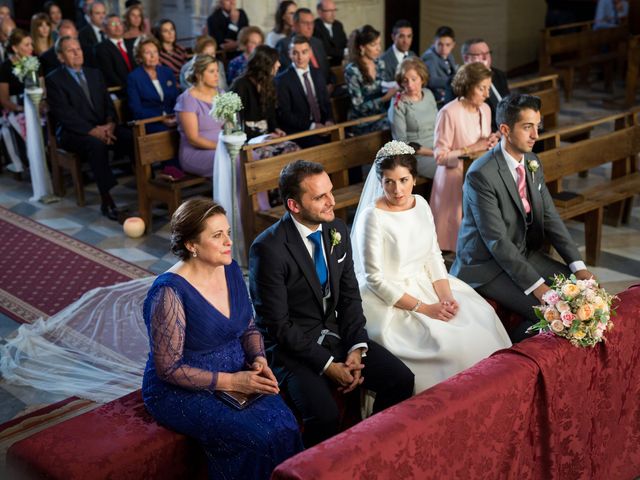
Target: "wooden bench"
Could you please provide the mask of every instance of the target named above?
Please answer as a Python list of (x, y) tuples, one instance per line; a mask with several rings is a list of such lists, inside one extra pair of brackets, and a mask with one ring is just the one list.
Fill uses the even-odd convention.
[(612, 84), (614, 64), (627, 57), (624, 48), (629, 34), (628, 25), (624, 24), (614, 28), (592, 30), (593, 22), (579, 22), (542, 29), (539, 51), (539, 68), (541, 73), (551, 73), (557, 71), (562, 75), (565, 97), (568, 101), (571, 97), (576, 69), (582, 71), (583, 83), (588, 83), (588, 75), (589, 67), (593, 65), (602, 65), (605, 78), (605, 86), (609, 88)]
[(211, 179), (188, 174), (178, 180), (172, 181), (167, 179), (154, 177), (152, 167), (154, 163), (170, 160), (178, 157), (179, 143), (179, 135), (176, 126), (165, 131), (147, 134), (145, 125), (165, 120), (167, 116), (161, 116), (133, 122), (133, 132), (135, 159), (136, 182), (138, 194), (138, 206), (140, 217), (144, 220), (147, 234), (151, 231), (152, 223), (152, 202), (159, 202), (167, 204), (169, 217), (173, 214), (180, 204), (185, 193), (201, 193), (211, 189), (212, 183)]
[[(281, 205), (265, 210), (260, 210), (256, 194), (277, 188), (280, 170), (290, 162), (301, 159), (322, 163), (331, 178), (334, 188), (333, 192), (336, 204), (336, 214), (345, 218), (345, 208), (358, 205), (364, 182), (349, 184), (348, 173), (349, 169), (372, 164), (377, 152), (391, 137), (388, 130), (374, 132), (354, 137), (347, 137), (346, 132), (348, 128), (361, 123), (366, 123), (380, 119), (384, 115), (376, 115), (312, 131), (312, 133), (327, 133), (332, 135), (333, 140), (326, 144), (253, 162), (252, 150), (263, 145), (275, 144), (285, 139), (295, 140), (298, 136), (310, 135), (310, 132), (304, 132), (279, 139), (275, 139), (260, 145), (249, 145), (242, 148), (241, 159), (246, 192), (242, 197), (249, 199), (248, 211), (242, 213), (244, 218), (245, 245), (249, 245), (260, 232), (274, 223), (285, 213), (285, 206)], [(428, 182), (426, 178), (418, 177), (418, 185)]]
[(625, 106), (628, 108), (632, 107), (636, 102), (636, 96), (638, 83), (638, 79), (640, 74), (640, 35), (636, 35), (630, 38), (627, 56), (627, 70), (626, 81)]

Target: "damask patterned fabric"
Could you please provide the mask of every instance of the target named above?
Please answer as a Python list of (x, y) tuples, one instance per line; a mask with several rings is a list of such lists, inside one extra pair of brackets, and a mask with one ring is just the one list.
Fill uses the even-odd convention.
[(640, 318), (640, 285), (621, 293), (615, 329), (608, 333), (608, 342), (593, 349), (577, 349), (563, 339), (544, 334), (524, 341), (509, 350), (502, 350), (473, 367), (434, 387), (361, 423), (341, 434), (284, 462), (274, 472), (273, 479), (348, 479), (354, 478), (381, 479), (469, 478), (480, 479), (630, 479), (640, 475), (640, 341), (636, 331)]

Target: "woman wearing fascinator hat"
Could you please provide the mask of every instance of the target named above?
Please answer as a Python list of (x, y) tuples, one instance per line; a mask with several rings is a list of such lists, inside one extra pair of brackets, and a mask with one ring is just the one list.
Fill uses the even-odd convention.
[(402, 360), (415, 373), (415, 393), (428, 388), (465, 369), (499, 349), (509, 347), (511, 343), (507, 334), (491, 306), (468, 285), (454, 277), (448, 275), (437, 240), (432, 213), (427, 201), (422, 196), (411, 194), (417, 173), (414, 149), (403, 142), (391, 141), (379, 150), (366, 182), (352, 229), (353, 259), (362, 297), (362, 303), (367, 322), (367, 329), (372, 339), (380, 343)]

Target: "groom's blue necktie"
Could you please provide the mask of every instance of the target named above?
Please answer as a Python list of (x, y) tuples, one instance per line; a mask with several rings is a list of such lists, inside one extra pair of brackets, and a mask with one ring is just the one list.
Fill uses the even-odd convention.
[(317, 275), (321, 285), (325, 290), (328, 277), (328, 273), (327, 268), (324, 257), (322, 247), (322, 234), (319, 230), (312, 233), (307, 237), (314, 245), (314, 262)]

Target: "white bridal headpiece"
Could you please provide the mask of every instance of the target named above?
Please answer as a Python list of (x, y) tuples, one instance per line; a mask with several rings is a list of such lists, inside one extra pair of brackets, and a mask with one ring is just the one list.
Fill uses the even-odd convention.
[(377, 152), (375, 160), (382, 158), (396, 155), (415, 154), (415, 149), (409, 145), (401, 141), (393, 140), (388, 142)]

